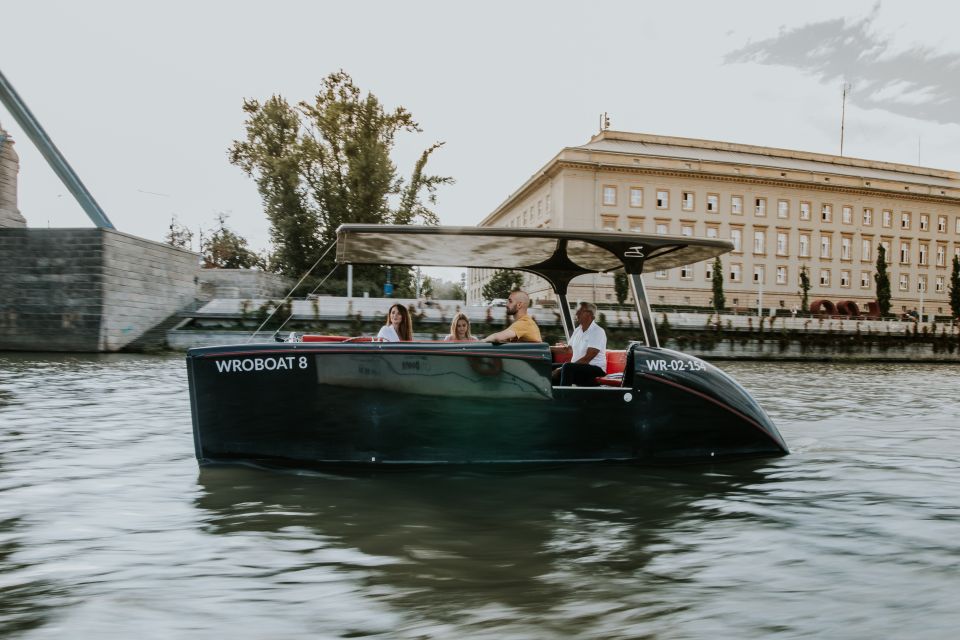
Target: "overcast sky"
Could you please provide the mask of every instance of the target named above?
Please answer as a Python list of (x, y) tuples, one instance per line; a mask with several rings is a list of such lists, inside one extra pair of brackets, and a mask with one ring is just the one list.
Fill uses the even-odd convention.
[[(326, 74), (342, 68), (389, 108), (404, 105), (422, 125), (423, 134), (402, 134), (394, 158), (405, 175), (420, 152), (436, 140), (447, 144), (433, 155), (429, 169), (457, 180), (440, 190), (436, 209), (443, 224), (476, 224), (563, 147), (583, 144), (597, 131), (600, 113), (609, 112), (613, 129), (744, 143), (828, 153), (838, 153), (842, 82), (853, 84), (847, 108), (845, 155), (960, 170), (960, 42), (954, 37), (960, 9), (946, 2), (730, 2), (450, 2), (128, 2), (12, 0), (0, 12), (0, 66), (119, 230), (161, 241), (173, 215), (193, 229), (211, 227), (218, 212), (229, 213), (228, 224), (259, 250), (267, 247), (267, 225), (253, 182), (225, 159), (230, 142), (243, 136), (242, 99), (281, 94), (292, 102), (312, 98)], [(13, 135), (21, 161), (19, 208), (31, 226), (75, 227), (92, 225), (11, 117), (0, 106), (0, 124)]]

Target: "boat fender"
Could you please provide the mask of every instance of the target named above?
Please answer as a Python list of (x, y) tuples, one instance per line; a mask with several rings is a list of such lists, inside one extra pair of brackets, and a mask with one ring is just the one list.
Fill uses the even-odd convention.
[(490, 377), (499, 375), (502, 371), (503, 364), (501, 358), (485, 357), (470, 357), (467, 359), (472, 370), (481, 376)]

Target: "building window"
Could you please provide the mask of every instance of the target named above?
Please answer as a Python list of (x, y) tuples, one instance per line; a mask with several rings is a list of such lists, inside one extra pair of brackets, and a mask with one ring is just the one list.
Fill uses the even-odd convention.
[(844, 206), (842, 209), (842, 224), (852, 224), (852, 206)]
[(753, 270), (753, 283), (765, 284), (765, 272), (764, 265), (754, 265)]
[(680, 275), (681, 279), (687, 280), (692, 279), (693, 275), (693, 269), (692, 265), (686, 265), (680, 268)]
[(821, 211), (821, 221), (829, 223), (832, 222), (832, 205), (828, 204), (823, 204)]
[(789, 200), (778, 200), (778, 218), (783, 219), (789, 218)]
[(830, 278), (831, 274), (829, 269), (820, 269), (820, 285), (826, 287), (830, 287)]
[(789, 237), (788, 232), (777, 232), (777, 255), (782, 256), (788, 255)]
[(960, 234), (960, 217), (958, 217), (955, 221), (955, 232), (956, 234)]
[(629, 230), (632, 232), (639, 233), (643, 232), (644, 222), (644, 218), (640, 217), (629, 216), (628, 218)]
[(881, 241), (880, 244), (884, 249), (884, 260), (886, 264), (890, 264), (892, 262), (891, 247), (889, 241)]
[(731, 213), (739, 215), (743, 213), (743, 200), (742, 196), (731, 196)]
[(850, 288), (850, 272), (846, 270), (840, 270), (840, 286), (844, 288)]
[(892, 225), (892, 210), (882, 210), (882, 226), (885, 228), (890, 228)]
[(800, 202), (800, 211), (799, 218), (802, 220), (810, 220), (811, 210), (811, 204), (808, 202)]
[(615, 206), (617, 203), (617, 191), (616, 186), (612, 185), (603, 185), (603, 192), (602, 201), (604, 206)]
[(862, 223), (865, 226), (872, 226), (873, 214), (873, 210), (870, 208), (863, 208)]
[(730, 280), (733, 282), (741, 282), (741, 265), (737, 263), (732, 263), (730, 266)]
[(717, 226), (708, 226), (706, 230), (706, 238), (719, 238), (719, 230)]
[(759, 198), (755, 198), (755, 215), (759, 217), (766, 217), (766, 198), (761, 198), (757, 197)]
[(692, 225), (685, 224), (681, 226), (681, 235), (685, 237), (693, 237), (693, 230), (694, 230)]
[(706, 208), (707, 212), (714, 213), (719, 213), (719, 194), (708, 194), (706, 202), (707, 204)]
[(742, 234), (742, 229), (735, 228), (730, 230), (730, 238), (734, 246), (733, 251), (736, 252), (741, 252)]
[(919, 265), (924, 266), (928, 265), (928, 259), (929, 245), (922, 243), (919, 246)]
[(861, 260), (865, 262), (871, 261), (872, 249), (872, 239), (862, 239), (861, 256)]
[(841, 237), (841, 260), (851, 260), (851, 247), (852, 241), (850, 237)]
[(935, 291), (938, 293), (943, 293), (945, 289), (945, 279), (943, 275), (939, 275), (935, 277)]
[(938, 233), (946, 233), (947, 229), (947, 217), (942, 215), (938, 216)]
[(630, 207), (637, 208), (643, 208), (643, 189), (638, 187), (630, 187)]
[(810, 236), (807, 234), (800, 234), (799, 239), (799, 257), (810, 257)]
[(927, 231), (929, 228), (929, 214), (920, 214), (919, 223), (919, 227), (921, 231)]
[(831, 236), (821, 236), (821, 243), (820, 258), (830, 259), (831, 255)]
[(927, 275), (918, 275), (918, 292), (927, 292)]
[(909, 276), (906, 274), (901, 274), (899, 280), (899, 291), (909, 291)]
[(910, 260), (910, 243), (907, 241), (905, 241), (900, 243), (900, 264), (909, 264)]
[(860, 283), (860, 287), (864, 289), (869, 289), (871, 280), (871, 273), (867, 271), (861, 271)]
[(656, 205), (658, 209), (667, 209), (669, 206), (669, 191), (665, 190), (658, 190), (656, 193)]
[(705, 281), (711, 281), (713, 277), (713, 261), (709, 260), (705, 262)]
[(682, 194), (682, 210), (687, 211), (694, 211), (694, 192), (684, 191)]
[(668, 275), (667, 270), (661, 270), (663, 269), (655, 271), (655, 278), (660, 279), (664, 279), (668, 278)]
[(602, 218), (602, 229), (606, 231), (613, 231), (617, 230), (618, 216), (613, 216), (603, 215)]
[(911, 217), (911, 212), (902, 212), (901, 219), (901, 229), (910, 229)]
[(656, 234), (661, 235), (667, 235), (669, 232), (668, 224), (666, 223), (660, 222), (656, 224)]
[(788, 276), (787, 273), (787, 266), (778, 266), (776, 269), (776, 284), (786, 284)]
[(938, 244), (936, 251), (936, 266), (942, 267), (946, 266), (945, 260), (946, 252), (946, 246)]
[(761, 255), (765, 254), (765, 231), (759, 230), (754, 231), (754, 235), (753, 252), (755, 254)]

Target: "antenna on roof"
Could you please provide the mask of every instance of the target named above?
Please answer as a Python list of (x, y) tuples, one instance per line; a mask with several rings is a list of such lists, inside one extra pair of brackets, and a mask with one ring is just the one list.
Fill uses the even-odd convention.
[(600, 132), (610, 129), (610, 118), (608, 113), (604, 112), (600, 117)]
[(848, 82), (843, 82), (842, 101), (841, 125), (840, 140), (840, 151), (839, 155), (843, 156), (844, 137), (845, 115), (845, 104), (847, 95), (850, 90), (851, 86)]

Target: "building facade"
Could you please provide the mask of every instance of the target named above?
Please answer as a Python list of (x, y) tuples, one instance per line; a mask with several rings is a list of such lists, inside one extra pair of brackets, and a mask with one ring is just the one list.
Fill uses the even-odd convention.
[[(747, 145), (604, 130), (582, 146), (564, 148), (479, 225), (617, 231), (731, 239), (736, 249), (722, 258), (727, 306), (756, 309), (761, 299), (763, 309), (790, 308), (801, 304), (800, 272), (805, 266), (810, 282), (809, 300), (854, 301), (861, 309), (876, 299), (875, 270), (878, 246), (886, 250), (892, 295), (892, 311), (901, 312), (923, 306), (927, 314), (949, 314), (948, 286), (953, 256), (960, 255), (960, 172)], [(644, 275), (650, 301), (657, 305), (709, 307), (712, 299), (712, 261)], [(569, 298), (615, 303), (613, 276), (585, 276), (572, 283)], [(468, 304), (483, 304), (482, 286), (491, 272), (473, 269), (468, 280)], [(526, 283), (535, 300), (545, 303), (553, 297), (545, 283), (531, 276)]]

